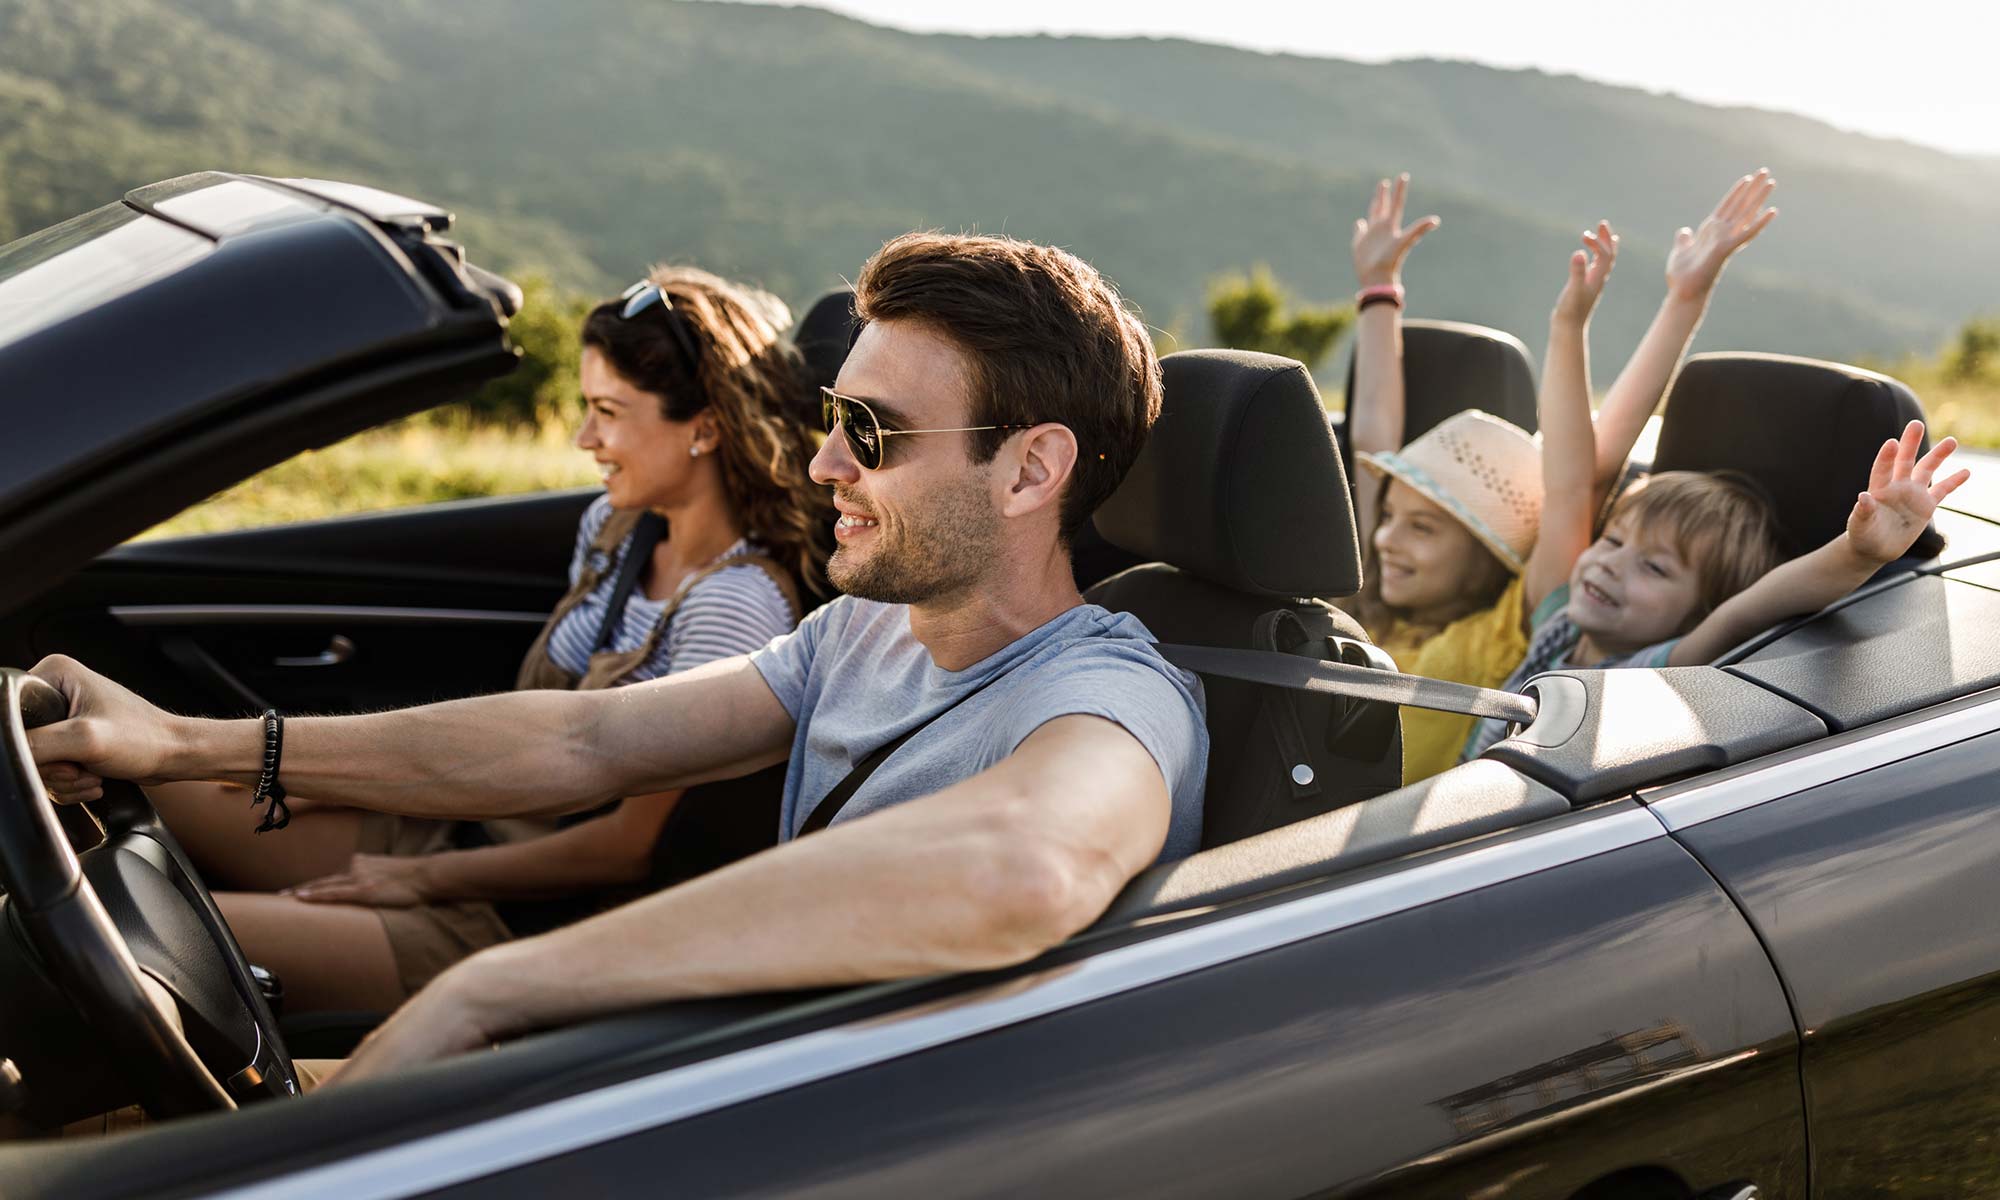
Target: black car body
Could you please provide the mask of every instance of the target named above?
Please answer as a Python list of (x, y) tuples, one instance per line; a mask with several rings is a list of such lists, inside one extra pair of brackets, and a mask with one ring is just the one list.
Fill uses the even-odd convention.
[[(1971, 1195), (2000, 1185), (1991, 1096), (2000, 1095), (2000, 819), (2000, 524), (1957, 510), (1941, 515), (1944, 553), (1900, 566), (1845, 602), (1738, 649), (1723, 666), (1545, 676), (1535, 723), (1456, 771), (1145, 872), (1095, 927), (1038, 960), (1007, 971), (662, 1008), (550, 1032), (383, 1082), (294, 1099), (273, 1088), (231, 1094), (241, 1109), (176, 1120), (115, 1140), (0, 1143), (0, 1196), (333, 1197), (618, 1195), (1713, 1196)], [(39, 325), (8, 314), (8, 253), (0, 249), (0, 561), (0, 664), (69, 652), (164, 704), (206, 713), (402, 703), (498, 689), (562, 587), (565, 552), (590, 491), (458, 503), (254, 531), (117, 545), (182, 506), (300, 449), (447, 399), (506, 366), (507, 287), (461, 262), (435, 209), (336, 185), (205, 175), (141, 190), (96, 222), (156, 234), (166, 256)], [(0, 939), (0, 1052), (22, 1068), (9, 1102), (24, 1113), (131, 1100), (106, 1033), (69, 1011), (10, 902)], [(191, 1009), (186, 972), (139, 899), (108, 906), (139, 967)], [(84, 853), (82, 872), (102, 891), (156, 850), (138, 834)], [(230, 1038), (224, 1024), (194, 1051), (218, 1081), (267, 1050)], [(31, 804), (14, 732), (0, 751), (14, 770), (5, 805)], [(314, 668), (338, 636), (358, 651)]]

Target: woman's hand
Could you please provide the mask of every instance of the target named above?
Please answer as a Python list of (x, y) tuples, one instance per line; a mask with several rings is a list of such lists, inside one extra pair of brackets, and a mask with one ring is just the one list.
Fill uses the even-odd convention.
[(280, 893), (309, 903), (342, 904), (391, 908), (410, 907), (426, 903), (434, 898), (431, 890), (427, 856), (394, 856), (357, 853), (353, 855), (346, 871), (299, 884)]
[(1713, 289), (1728, 259), (1760, 234), (1778, 214), (1777, 208), (1761, 208), (1777, 186), (1767, 168), (1738, 180), (1696, 231), (1682, 226), (1667, 259), (1666, 274), (1670, 297), (1703, 302)]
[(1925, 430), (1921, 421), (1910, 421), (1900, 438), (1886, 441), (1875, 458), (1867, 491), (1860, 494), (1847, 522), (1846, 537), (1851, 549), (1866, 562), (1878, 568), (1906, 554), (1926, 526), (1939, 504), (1969, 477), (1969, 470), (1961, 470), (1944, 479), (1932, 482), (1956, 446), (1955, 438), (1945, 437), (1920, 459), (1916, 456)]
[(1405, 229), (1401, 224), (1409, 176), (1405, 172), (1392, 181), (1385, 179), (1379, 181), (1370, 203), (1367, 217), (1356, 221), (1351, 245), (1357, 281), (1363, 287), (1399, 284), (1402, 262), (1413, 246), (1442, 222), (1436, 215), (1427, 216)]
[(1607, 221), (1600, 221), (1597, 227), (1582, 234), (1583, 249), (1574, 252), (1570, 259), (1568, 278), (1557, 300), (1553, 316), (1555, 321), (1580, 325), (1587, 322), (1603, 292), (1617, 257), (1619, 238)]

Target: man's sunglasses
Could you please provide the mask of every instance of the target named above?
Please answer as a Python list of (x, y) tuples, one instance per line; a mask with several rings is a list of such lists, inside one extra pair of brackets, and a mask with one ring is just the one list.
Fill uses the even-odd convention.
[(622, 295), (626, 302), (620, 317), (628, 320), (656, 305), (662, 308), (668, 328), (683, 356), (683, 360), (690, 372), (698, 372), (700, 356), (686, 318), (674, 310), (671, 299), (659, 284), (642, 280), (627, 288)]
[(869, 470), (879, 469), (883, 461), (884, 442), (888, 437), (932, 433), (1033, 429), (1033, 424), (1011, 424), (916, 430), (885, 429), (865, 401), (840, 394), (827, 387), (821, 387), (822, 419), (825, 430), (830, 436), (838, 429), (844, 432), (850, 450), (860, 466)]

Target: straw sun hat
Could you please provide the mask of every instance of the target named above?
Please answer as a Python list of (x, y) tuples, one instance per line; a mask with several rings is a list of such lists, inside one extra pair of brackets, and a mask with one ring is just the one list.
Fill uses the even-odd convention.
[(1362, 464), (1410, 486), (1456, 519), (1513, 571), (1519, 574), (1535, 541), (1543, 501), (1540, 450), (1537, 440), (1519, 427), (1481, 411), (1467, 410), (1454, 415), (1396, 453), (1361, 453)]

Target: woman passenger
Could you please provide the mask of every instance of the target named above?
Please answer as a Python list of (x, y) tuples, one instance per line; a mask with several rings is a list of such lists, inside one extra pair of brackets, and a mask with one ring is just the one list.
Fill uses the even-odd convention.
[[(793, 627), (801, 615), (801, 590), (823, 597), (833, 515), (827, 493), (806, 476), (814, 446), (800, 362), (779, 331), (789, 319), (776, 299), (690, 267), (666, 267), (590, 313), (582, 329), (581, 388), (587, 410), (575, 444), (598, 461), (607, 491), (583, 515), (570, 568), (571, 585), (521, 667), (520, 688), (603, 687), (644, 681), (754, 650)], [(152, 789), (156, 805), (198, 864), (221, 887), (217, 901), (249, 958), (279, 973), (290, 1010), (390, 1010), (458, 959), (518, 934), (526, 901), (588, 896), (578, 915), (645, 882), (662, 827), (682, 796), (679, 791), (628, 797), (591, 819), (474, 825), (321, 806), (294, 797), (290, 828), (252, 839), (240, 789), (192, 783)], [(621, 612), (606, 620), (628, 557), (639, 570)]]

